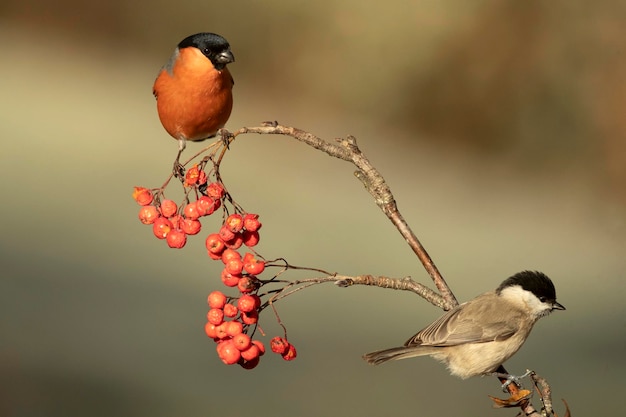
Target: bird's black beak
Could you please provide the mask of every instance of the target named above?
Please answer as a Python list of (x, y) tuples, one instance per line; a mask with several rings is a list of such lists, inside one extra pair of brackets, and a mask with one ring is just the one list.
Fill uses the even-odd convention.
[(216, 60), (221, 64), (227, 64), (235, 61), (235, 59), (234, 55), (230, 49), (227, 50), (222, 52), (216, 56)]
[(552, 309), (555, 310), (566, 310), (566, 308), (561, 304), (555, 301), (554, 302), (552, 306)]

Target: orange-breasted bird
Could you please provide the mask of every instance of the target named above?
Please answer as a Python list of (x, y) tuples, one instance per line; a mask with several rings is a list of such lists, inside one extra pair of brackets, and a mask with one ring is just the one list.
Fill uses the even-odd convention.
[(176, 166), (181, 153), (185, 148), (187, 140), (198, 141), (215, 136), (218, 130), (224, 126), (231, 113), (233, 103), (232, 90), (234, 81), (226, 65), (235, 61), (229, 44), (222, 36), (212, 33), (198, 33), (183, 39), (177, 46), (169, 60), (161, 69), (153, 85), (153, 93), (157, 101), (158, 115), (163, 126), (170, 135), (179, 141), (179, 151), (175, 164)]

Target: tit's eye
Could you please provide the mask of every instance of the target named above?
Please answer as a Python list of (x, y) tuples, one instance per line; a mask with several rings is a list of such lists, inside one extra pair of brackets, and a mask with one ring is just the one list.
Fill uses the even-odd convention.
[(544, 296), (540, 296), (539, 299), (541, 302), (546, 302), (547, 300), (548, 299)]

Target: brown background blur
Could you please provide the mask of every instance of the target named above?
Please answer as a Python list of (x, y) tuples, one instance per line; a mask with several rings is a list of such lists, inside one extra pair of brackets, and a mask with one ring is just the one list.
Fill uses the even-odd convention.
[[(228, 126), (233, 129), (271, 119), (302, 128), (329, 139), (352, 133), (392, 187), (402, 211), (461, 300), (467, 300), (521, 269), (540, 269), (552, 277), (566, 310), (541, 321), (522, 350), (506, 364), (513, 373), (533, 368), (551, 382), (558, 411), (564, 413), (559, 398), (568, 399), (574, 416), (612, 414), (623, 411), (626, 333), (624, 290), (626, 221), (626, 5), (619, 1), (432, 2), (428, 1), (363, 2), (349, 1), (104, 2), (5, 0), (0, 7), (0, 110), (2, 215), (0, 305), (0, 416), (266, 416), (513, 415), (514, 411), (491, 410), (487, 394), (500, 395), (495, 378), (454, 379), (438, 364), (426, 358), (369, 367), (360, 358), (361, 353), (399, 344), (441, 313), (413, 295), (371, 288), (316, 287), (289, 298), (278, 306), (300, 357), (291, 364), (269, 354), (252, 373), (222, 365), (203, 332), (207, 293), (219, 287), (219, 267), (205, 256), (202, 236), (191, 240), (183, 251), (169, 250), (136, 220), (137, 208), (130, 195), (134, 185), (157, 187), (167, 174), (177, 146), (158, 123), (151, 86), (158, 69), (183, 37), (202, 30), (220, 33), (230, 41), (237, 59), (230, 69), (236, 79), (235, 108)], [(351, 167), (284, 137), (249, 136), (238, 139), (222, 168), (227, 185), (246, 209), (259, 212), (264, 225), (259, 251), (265, 255), (348, 274), (370, 273), (427, 280), (422, 268), (352, 174)], [(268, 314), (262, 325), (270, 337), (280, 331)], [(218, 225), (214, 219), (204, 223), (203, 236)]]

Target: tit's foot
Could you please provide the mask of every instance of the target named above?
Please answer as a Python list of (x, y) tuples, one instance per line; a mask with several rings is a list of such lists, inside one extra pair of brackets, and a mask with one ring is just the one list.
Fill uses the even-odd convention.
[(527, 370), (523, 375), (518, 376), (496, 372), (492, 373), (492, 375), (502, 379), (507, 379), (502, 385), (503, 392), (507, 392), (507, 388), (511, 383), (515, 383), (517, 385), (521, 388), (522, 387), (521, 382), (522, 379), (529, 376), (532, 372), (531, 370)]

